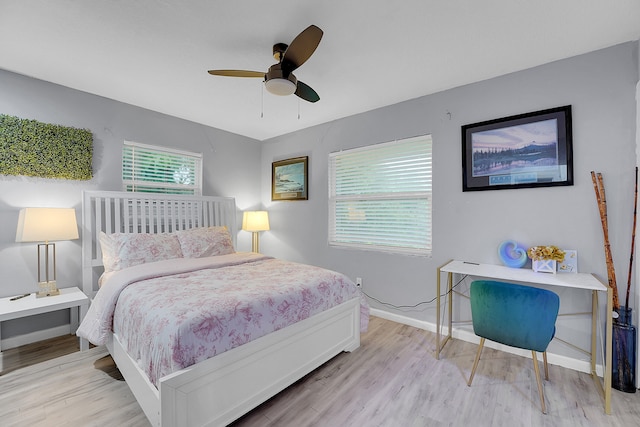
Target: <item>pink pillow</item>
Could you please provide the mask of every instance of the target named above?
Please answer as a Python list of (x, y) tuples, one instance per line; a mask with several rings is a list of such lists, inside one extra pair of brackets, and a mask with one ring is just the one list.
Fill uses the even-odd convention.
[(179, 231), (175, 233), (180, 243), (182, 253), (185, 258), (196, 258), (231, 254), (235, 252), (229, 231), (223, 225), (218, 227), (196, 228), (187, 230)]
[(103, 256), (103, 263), (105, 268), (105, 272), (120, 270), (128, 267), (145, 263), (183, 257), (179, 241), (175, 234), (115, 233), (108, 235), (101, 231), (99, 238)]

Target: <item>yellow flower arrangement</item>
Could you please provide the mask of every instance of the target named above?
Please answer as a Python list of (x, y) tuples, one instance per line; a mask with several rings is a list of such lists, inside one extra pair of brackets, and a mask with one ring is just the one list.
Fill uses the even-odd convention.
[(558, 262), (562, 262), (565, 256), (565, 252), (556, 246), (552, 245), (546, 246), (535, 246), (528, 249), (528, 257), (535, 261), (546, 260), (554, 260)]

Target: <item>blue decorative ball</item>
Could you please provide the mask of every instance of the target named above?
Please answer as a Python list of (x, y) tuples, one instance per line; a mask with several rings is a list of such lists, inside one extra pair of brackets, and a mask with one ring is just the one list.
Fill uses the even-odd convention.
[(521, 268), (526, 264), (528, 259), (526, 247), (517, 243), (517, 242), (510, 240), (500, 243), (498, 250), (498, 254), (503, 264), (508, 267), (515, 268)]

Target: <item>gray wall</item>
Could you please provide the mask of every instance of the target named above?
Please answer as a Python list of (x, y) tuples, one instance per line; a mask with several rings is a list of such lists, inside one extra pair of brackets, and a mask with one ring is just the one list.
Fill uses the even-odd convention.
[[(513, 239), (527, 245), (550, 244), (578, 251), (580, 272), (595, 272), (606, 283), (607, 276), (603, 249), (601, 224), (590, 174), (594, 170), (603, 173), (608, 204), (609, 232), (620, 288), (625, 289), (631, 240), (633, 187), (635, 160), (635, 86), (638, 79), (638, 45), (636, 41), (401, 103), (304, 130), (267, 141), (262, 152), (262, 198), (270, 213), (271, 231), (262, 234), (261, 248), (264, 253), (342, 271), (352, 278), (362, 277), (365, 292), (378, 299), (396, 305), (411, 305), (436, 298), (436, 268), (452, 258), (500, 265), (496, 247), (504, 240)], [(328, 154), (335, 151), (414, 136), (429, 133), (433, 136), (433, 256), (429, 258), (330, 248), (327, 243), (328, 200), (327, 193), (327, 172)], [(573, 107), (574, 186), (565, 187), (469, 192), (461, 192), (461, 125), (569, 104)], [(271, 162), (300, 155), (310, 156), (310, 200), (297, 202), (270, 202)], [(435, 323), (435, 303), (422, 304), (418, 309), (398, 309), (370, 300), (373, 307), (420, 321)], [(561, 290), (562, 311), (590, 309), (590, 297), (587, 293)], [(563, 320), (567, 331), (588, 345), (589, 324), (585, 321)], [(551, 351), (576, 356), (571, 350), (552, 346)]]
[[(239, 210), (237, 218), (241, 219), (241, 210), (258, 207), (260, 198), (260, 144), (254, 140), (198, 124), (12, 73), (0, 70), (0, 113), (36, 120), (91, 130), (94, 140), (94, 178), (89, 181), (69, 181), (7, 176), (0, 176), (0, 220), (3, 225), (0, 229), (0, 270), (2, 274), (1, 297), (36, 291), (36, 244), (14, 243), (19, 208), (33, 206), (76, 207), (78, 222), (81, 218), (81, 190), (121, 190), (121, 148), (124, 140), (180, 148), (204, 154), (203, 195), (235, 196)], [(57, 279), (59, 287), (81, 286), (81, 240), (57, 243)], [(61, 313), (31, 322), (20, 320), (2, 323), (2, 337), (6, 338), (62, 322)], [(250, 234), (241, 231), (238, 235), (239, 250), (250, 250)]]

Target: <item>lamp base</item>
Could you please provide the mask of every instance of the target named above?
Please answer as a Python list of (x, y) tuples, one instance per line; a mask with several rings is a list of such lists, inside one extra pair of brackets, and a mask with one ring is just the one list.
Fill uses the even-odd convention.
[(38, 283), (39, 290), (36, 294), (36, 298), (38, 298), (59, 295), (60, 292), (56, 285), (56, 281), (44, 281)]
[(259, 253), (259, 233), (257, 232), (252, 232), (252, 252), (257, 253)]

